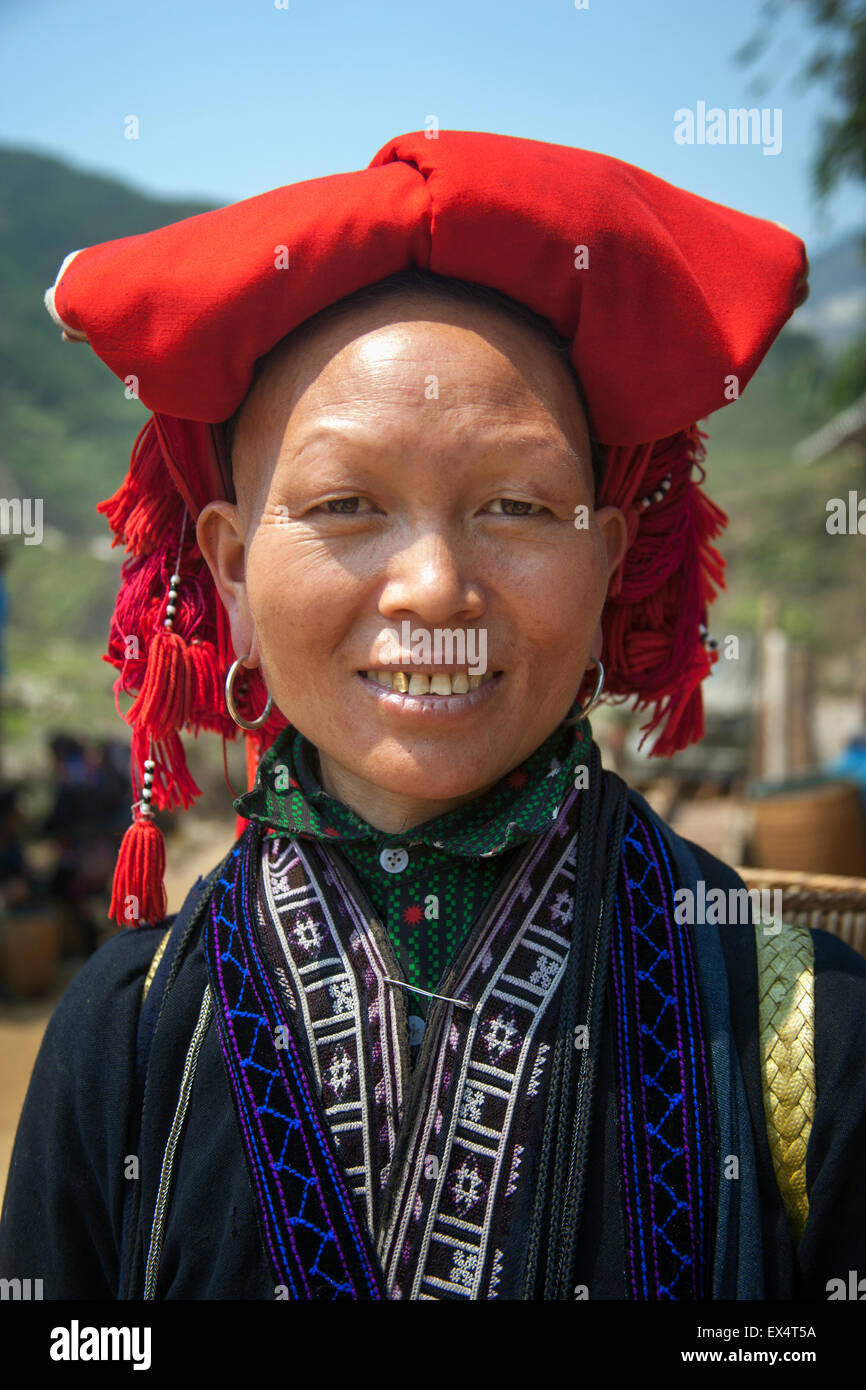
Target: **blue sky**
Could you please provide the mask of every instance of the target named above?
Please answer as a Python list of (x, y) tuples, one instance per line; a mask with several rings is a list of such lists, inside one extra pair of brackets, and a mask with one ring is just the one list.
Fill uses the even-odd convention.
[[(486, 130), (583, 147), (615, 155), (709, 198), (783, 223), (805, 239), (811, 255), (866, 220), (865, 195), (853, 186), (840, 190), (821, 213), (808, 178), (820, 117), (832, 109), (823, 89), (802, 90), (795, 79), (810, 33), (798, 6), (789, 2), (768, 57), (754, 69), (736, 64), (733, 54), (761, 26), (762, 0), (590, 0), (584, 10), (567, 0), (441, 0), (424, 4), (393, 0), (152, 0), (0, 0), (3, 90), (0, 96), (0, 142), (62, 157), (81, 168), (115, 176), (147, 192), (227, 203), (296, 180), (363, 167), (388, 139), (437, 118), (440, 128)], [(781, 152), (771, 156), (752, 144), (677, 144), (674, 112), (701, 102), (709, 108), (756, 106), (781, 110)], [(124, 139), (124, 118), (138, 116), (139, 139)]]

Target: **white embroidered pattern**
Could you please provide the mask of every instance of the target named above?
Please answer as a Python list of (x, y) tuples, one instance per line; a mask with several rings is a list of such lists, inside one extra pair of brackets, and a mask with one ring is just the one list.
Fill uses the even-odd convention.
[(342, 1095), (350, 1083), (355, 1070), (355, 1065), (344, 1048), (340, 1049), (332, 1058), (330, 1064), (323, 1077), (324, 1082), (334, 1090), (338, 1095)]
[(479, 1089), (467, 1086), (465, 1090), (461, 1106), (460, 1120), (480, 1123), (485, 1098), (484, 1093)]
[(518, 1033), (513, 1021), (501, 1013), (488, 1024), (487, 1031), (482, 1034), (484, 1040), (490, 1053), (498, 1059), (502, 1058), (505, 1054), (513, 1050)]
[(351, 981), (346, 979), (328, 983), (328, 990), (332, 1003), (334, 1014), (353, 1013), (353, 994)]
[(493, 1298), (497, 1296), (496, 1291), (501, 1280), (501, 1276), (503, 1257), (503, 1252), (497, 1248), (494, 1253), (489, 1290), (489, 1297)]
[(536, 1096), (541, 1076), (546, 1060), (549, 1049), (549, 1045), (542, 1042), (539, 1046), (536, 1059), (527, 1089), (528, 1096)]
[(536, 961), (535, 967), (529, 977), (530, 983), (546, 990), (555, 978), (559, 968), (559, 961), (547, 956), (539, 955)]
[(506, 1190), (506, 1196), (510, 1195), (515, 1191), (517, 1182), (517, 1174), (520, 1164), (522, 1155), (524, 1150), (522, 1145), (518, 1144), (515, 1146), (508, 1183)]
[(455, 1174), (451, 1190), (459, 1209), (467, 1212), (478, 1203), (483, 1193), (484, 1185), (478, 1171), (477, 1166), (473, 1159), (466, 1159)]
[(572, 921), (574, 906), (571, 894), (564, 891), (557, 893), (549, 909), (552, 921), (565, 925)]
[(321, 943), (322, 937), (318, 927), (309, 915), (300, 916), (293, 929), (292, 933), (301, 949), (310, 952), (317, 950)]
[(472, 1288), (477, 1267), (477, 1253), (472, 1250), (467, 1250), (457, 1247), (453, 1253), (453, 1264), (449, 1276), (452, 1283), (461, 1285), (467, 1288)]

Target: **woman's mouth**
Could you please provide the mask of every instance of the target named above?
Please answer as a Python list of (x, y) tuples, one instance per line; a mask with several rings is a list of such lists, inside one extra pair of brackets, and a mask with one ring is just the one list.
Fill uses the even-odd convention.
[(472, 710), (489, 699), (503, 679), (503, 671), (487, 672), (483, 675), (473, 675), (465, 671), (426, 671), (413, 669), (360, 670), (357, 674), (366, 688), (389, 708), (407, 713), (453, 715)]

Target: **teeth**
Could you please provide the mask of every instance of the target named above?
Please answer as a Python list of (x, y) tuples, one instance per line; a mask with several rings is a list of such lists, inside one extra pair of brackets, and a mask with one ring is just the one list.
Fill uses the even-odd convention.
[(487, 672), (482, 676), (469, 674), (465, 672), (428, 674), (417, 672), (407, 673), (399, 671), (371, 670), (366, 673), (368, 677), (384, 687), (412, 695), (420, 695), (433, 694), (442, 696), (459, 695), (478, 688), (492, 678), (493, 672)]

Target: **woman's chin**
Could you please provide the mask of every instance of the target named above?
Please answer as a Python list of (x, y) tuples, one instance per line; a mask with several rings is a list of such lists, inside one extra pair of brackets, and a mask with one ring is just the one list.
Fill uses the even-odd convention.
[(431, 817), (440, 813), (441, 803), (456, 803), (475, 798), (505, 775), (514, 759), (504, 761), (502, 744), (486, 753), (483, 749), (452, 750), (444, 760), (441, 751), (431, 750), (430, 755), (416, 742), (404, 749), (379, 749), (379, 756), (354, 758), (346, 757), (345, 749), (339, 759), (343, 772), (337, 776), (342, 783), (347, 772), (356, 795), (368, 795), (373, 799), (383, 796), (403, 799), (412, 803), (429, 803)]

